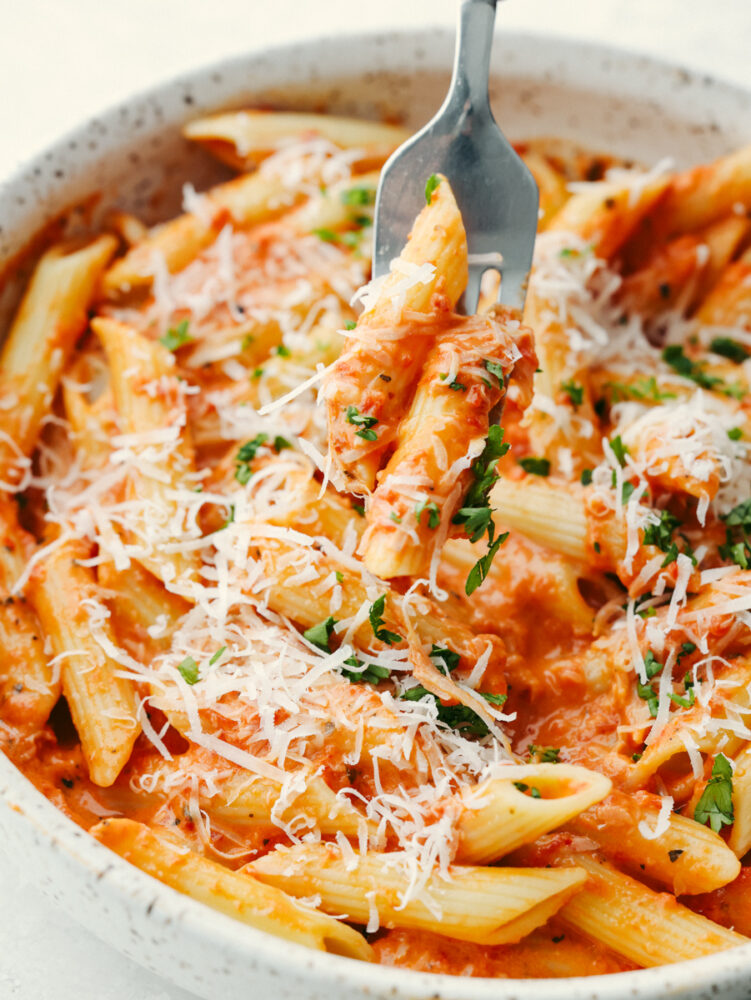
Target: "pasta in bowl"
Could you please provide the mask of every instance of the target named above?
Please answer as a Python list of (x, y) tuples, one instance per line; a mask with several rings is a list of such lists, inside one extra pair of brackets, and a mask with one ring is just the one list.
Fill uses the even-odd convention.
[[(697, 171), (622, 171), (603, 156), (535, 142), (522, 147), (542, 186), (544, 214), (526, 317), (494, 309), (490, 286), (477, 318), (453, 314), (466, 270), (466, 244), (448, 179), (432, 178), (413, 235), (386, 283), (355, 295), (368, 279), (370, 218), (378, 165), (402, 136), (398, 129), (337, 118), (248, 112), (196, 120), (185, 132), (243, 172), (200, 195), (186, 187), (183, 214), (153, 229), (122, 213), (95, 239), (54, 246), (38, 264), (2, 355), (6, 670), (3, 675), (3, 748), (42, 791), (106, 846), (163, 882), (255, 927), (336, 955), (441, 973), (486, 977), (573, 976), (622, 971), (712, 954), (745, 942), (744, 641), (743, 379), (744, 153)], [(489, 418), (503, 400), (502, 435)]]

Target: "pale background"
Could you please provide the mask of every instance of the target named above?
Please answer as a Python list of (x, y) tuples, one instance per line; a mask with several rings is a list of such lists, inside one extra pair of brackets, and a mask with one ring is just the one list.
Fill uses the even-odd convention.
[[(0, 177), (80, 120), (141, 88), (220, 57), (271, 44), (354, 29), (453, 24), (457, 0), (217, 0), (0, 0)], [(0, 855), (0, 999), (16, 1000), (189, 1000), (188, 995), (143, 971), (77, 927), (71, 915), (53, 906), (20, 876), (19, 858), (12, 861)], [(751, 85), (751, 2), (744, 0), (510, 0), (499, 8), (499, 22), (512, 28), (545, 31), (637, 49)]]

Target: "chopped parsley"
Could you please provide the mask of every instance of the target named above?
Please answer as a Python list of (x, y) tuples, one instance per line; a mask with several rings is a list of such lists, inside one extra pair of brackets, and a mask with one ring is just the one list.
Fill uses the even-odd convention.
[(683, 679), (685, 694), (683, 697), (671, 692), (669, 696), (671, 701), (678, 706), (684, 708), (691, 708), (695, 704), (696, 696), (694, 688), (694, 681), (691, 672), (686, 672)]
[(337, 621), (333, 616), (329, 616), (327, 619), (309, 628), (303, 632), (303, 637), (313, 645), (327, 653), (331, 652), (330, 645), (330, 638)]
[(460, 516), (466, 533), (472, 542), (475, 542), (482, 538), (486, 531), (491, 530), (492, 522), (492, 510), (487, 506), (483, 507), (461, 507), (453, 519), (455, 524)]
[(375, 637), (389, 646), (402, 641), (402, 636), (383, 627), (384, 623), (383, 615), (385, 607), (385, 594), (379, 597), (371, 606), (369, 610), (369, 621)]
[(352, 509), (361, 517), (365, 517), (365, 509), (363, 504), (352, 503)]
[(435, 174), (431, 174), (426, 183), (425, 190), (426, 205), (431, 205), (432, 196), (434, 192), (439, 185), (441, 180), (439, 176)]
[(465, 586), (465, 592), (469, 596), (479, 587), (488, 574), (492, 561), (500, 546), (508, 538), (508, 533), (503, 534), (499, 539), (495, 539), (495, 526), (489, 506), (489, 492), (500, 478), (496, 471), (497, 460), (508, 452), (510, 445), (503, 441), (504, 431), (497, 424), (489, 428), (488, 435), (483, 451), (473, 463), (471, 468), (474, 479), (464, 498), (464, 506), (458, 510), (451, 523), (464, 526), (466, 534), (473, 542), (478, 541), (486, 530), (488, 537), (488, 551), (475, 565), (469, 573)]
[(335, 570), (335, 575), (337, 583), (342, 584), (344, 580), (344, 576), (342, 572), (338, 570), (336, 572)]
[[(638, 697), (646, 702), (651, 717), (654, 718), (658, 715), (659, 700), (658, 696), (655, 692), (651, 683), (644, 683), (637, 681), (636, 689)], [(644, 663), (646, 676), (649, 682), (660, 673), (664, 665), (656, 659), (652, 650), (648, 650), (644, 658)]]
[(580, 481), (583, 486), (586, 486), (591, 484), (593, 480), (593, 470), (590, 468), (586, 468), (582, 470), (580, 477)]
[(701, 824), (708, 824), (715, 833), (719, 833), (722, 827), (726, 825), (732, 825), (734, 821), (734, 811), (732, 797), (733, 786), (732, 781), (733, 770), (730, 761), (724, 754), (720, 753), (715, 757), (710, 778), (696, 806), (694, 813), (694, 819)]
[[(346, 659), (340, 669), (343, 676), (353, 683), (369, 683), (376, 684), (381, 680), (390, 677), (390, 669), (372, 664), (365, 665), (358, 657), (353, 656)], [(334, 627), (337, 623), (337, 619), (330, 617), (306, 630), (302, 635), (305, 639), (325, 653), (331, 653), (330, 642)], [(346, 669), (344, 665), (350, 669)]]
[(491, 543), (485, 555), (480, 558), (469, 572), (465, 586), (465, 593), (469, 596), (484, 582), (490, 570), (494, 558), (498, 550), (508, 537), (509, 532), (505, 532)]
[(446, 647), (440, 647), (433, 644), (429, 655), (431, 659), (442, 662), (444, 669), (442, 669), (440, 662), (435, 664), (442, 673), (450, 673), (458, 667), (460, 662), (460, 655)]
[(167, 333), (160, 337), (160, 342), (164, 347), (173, 352), (192, 341), (188, 331), (189, 325), (189, 321), (185, 318), (176, 327), (168, 329)]
[(715, 354), (722, 356), (739, 365), (751, 355), (747, 349), (739, 342), (728, 337), (716, 337), (711, 342), (710, 347), (710, 351)]
[(751, 504), (751, 499), (742, 502), (721, 518), (725, 521), (726, 533), (726, 542), (717, 549), (721, 557), (737, 564), (743, 569), (751, 569)]
[(198, 665), (194, 659), (190, 656), (186, 656), (178, 665), (177, 669), (188, 685), (195, 685), (199, 679), (199, 674)]
[(604, 384), (603, 388), (610, 390), (610, 403), (632, 399), (640, 401), (649, 401), (657, 403), (667, 400), (677, 398), (675, 393), (660, 390), (656, 377), (652, 376), (648, 378), (643, 378), (631, 383), (616, 382), (612, 381)]
[(550, 474), (550, 462), (547, 458), (528, 456), (523, 458), (519, 459), (519, 465), (529, 474), (546, 477)]
[(630, 450), (628, 448), (623, 442), (619, 434), (610, 440), (609, 444), (621, 468), (625, 466), (625, 459)]
[[(448, 382), (448, 387), (454, 391), (466, 391), (468, 387), (464, 384), (460, 383), (456, 378), (449, 383)], [(448, 377), (448, 373), (440, 373), (438, 378), (442, 381), (445, 381)]]
[(340, 197), (342, 203), (351, 206), (366, 206), (375, 204), (376, 194), (375, 189), (361, 186), (347, 189), (341, 192)]
[(353, 656), (345, 660), (344, 664), (352, 669), (345, 669), (344, 665), (341, 668), (341, 674), (352, 683), (365, 683), (378, 684), (381, 680), (390, 678), (390, 671), (388, 668), (372, 664), (365, 665), (359, 658)]
[(312, 233), (324, 242), (335, 242), (339, 239), (338, 234), (331, 229), (326, 227), (312, 229)]
[(486, 369), (490, 374), (495, 375), (498, 379), (501, 387), (504, 387), (504, 372), (501, 364), (491, 359), (484, 359), (483, 364)]
[(739, 441), (743, 436), (743, 430), (739, 427), (728, 429), (727, 434), (728, 438), (733, 441)]
[(274, 450), (278, 453), (285, 449), (290, 449), (294, 446), (285, 438), (282, 436), (278, 435), (274, 437), (273, 446)]
[(242, 485), (246, 485), (249, 481), (252, 475), (251, 463), (254, 459), (259, 448), (267, 442), (269, 436), (265, 433), (259, 433), (255, 438), (243, 444), (238, 451), (235, 458), (235, 479)]
[(538, 788), (529, 785), (520, 781), (514, 781), (513, 784), (520, 792), (525, 793), (529, 792), (529, 794), (532, 798), (541, 799), (541, 794)]
[(416, 518), (419, 524), (424, 511), (428, 512), (428, 518), (427, 522), (429, 529), (436, 530), (440, 523), (440, 511), (436, 502), (425, 499), (416, 504), (414, 509)]
[(576, 383), (572, 378), (560, 384), (561, 388), (567, 395), (574, 409), (577, 409), (583, 403), (584, 387), (580, 384)]
[[(489, 731), (485, 722), (474, 710), (462, 704), (452, 705), (444, 705), (438, 697), (421, 685), (417, 685), (402, 693), (401, 698), (407, 701), (420, 701), (426, 698), (434, 702), (437, 708), (437, 718), (439, 722), (466, 735), (485, 737)], [(496, 706), (504, 705), (507, 695), (498, 695), (482, 692), (477, 692), (488, 702)]]
[(284, 344), (278, 344), (274, 349), (273, 353), (282, 358), (288, 359), (287, 358), (291, 357), (291, 351)]
[(374, 417), (361, 414), (356, 406), (348, 405), (346, 412), (345, 421), (359, 428), (354, 434), (365, 440), (372, 441), (377, 440), (377, 433), (372, 428), (378, 424), (378, 419)]
[(693, 381), (702, 388), (710, 390), (715, 390), (733, 398), (742, 399), (745, 394), (745, 389), (737, 384), (726, 384), (721, 377), (710, 375), (706, 370), (706, 363), (695, 361), (686, 356), (682, 345), (669, 345), (663, 349), (662, 359), (681, 376)]
[(345, 324), (344, 330), (350, 331), (356, 328), (356, 321), (352, 320), (348, 320)]
[(550, 747), (539, 747), (531, 743), (527, 748), (530, 759), (534, 757), (541, 763), (560, 763), (560, 748)]
[(668, 510), (661, 510), (659, 513), (660, 521), (656, 524), (649, 524), (644, 528), (643, 539), (643, 543), (647, 545), (654, 545), (664, 552), (668, 552), (671, 545), (673, 533), (681, 525), (681, 521)]
[(679, 663), (683, 657), (693, 654), (697, 650), (697, 645), (692, 642), (688, 641), (681, 644), (680, 650), (677, 656), (677, 663)]

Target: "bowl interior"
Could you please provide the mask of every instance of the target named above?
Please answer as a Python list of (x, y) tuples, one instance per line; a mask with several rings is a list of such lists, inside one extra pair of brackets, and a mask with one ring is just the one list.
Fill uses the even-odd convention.
[[(36, 253), (52, 233), (87, 231), (117, 205), (152, 223), (179, 211), (182, 184), (189, 180), (199, 189), (229, 174), (180, 138), (179, 125), (205, 111), (247, 105), (320, 110), (422, 124), (441, 104), (448, 81), (454, 40), (448, 31), (331, 38), (248, 56), (201, 70), (145, 93), (81, 126), (0, 185), (0, 332)], [(152, 881), (94, 844), (52, 806), (0, 754), (0, 797), (14, 811), (0, 809), (0, 823), (15, 851), (37, 861), (41, 875), (89, 926), (146, 965), (205, 996), (241, 997), (256, 986), (260, 996), (324, 998), (339, 990), (351, 997), (434, 997), (446, 1000), (499, 1000), (503, 997), (622, 998), (629, 996), (699, 996), (703, 990), (722, 990), (725, 997), (745, 996), (741, 977), (751, 973), (747, 950), (668, 969), (552, 984), (467, 980), (381, 969), (375, 973), (346, 961), (298, 949), (243, 928)], [(538, 36), (499, 34), (493, 56), (492, 101), (498, 121), (512, 139), (554, 136), (651, 164), (669, 155), (680, 165), (711, 158), (742, 144), (751, 132), (751, 98), (743, 90), (632, 54)], [(155, 928), (151, 949), (142, 944), (145, 927)], [(206, 979), (208, 967), (219, 979)]]

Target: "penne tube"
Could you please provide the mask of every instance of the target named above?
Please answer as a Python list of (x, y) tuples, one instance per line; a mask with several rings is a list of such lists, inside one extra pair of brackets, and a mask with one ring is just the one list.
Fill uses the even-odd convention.
[(273, 219), (301, 200), (302, 189), (291, 189), (278, 174), (256, 172), (219, 185), (202, 195), (203, 212), (199, 214), (186, 213), (151, 230), (146, 238), (135, 245), (109, 268), (103, 277), (103, 289), (110, 296), (151, 288), (157, 270), (162, 266), (170, 273), (176, 273), (193, 261), (203, 249), (212, 244), (226, 224), (246, 228)]
[[(293, 790), (282, 799), (283, 785), (271, 779), (234, 769), (213, 778), (210, 784), (199, 780), (198, 795), (200, 804), (210, 818), (240, 829), (275, 822), (291, 826), (298, 835), (303, 831), (319, 829), (322, 834), (335, 836), (339, 831), (349, 838), (357, 839), (363, 829), (367, 831), (371, 825), (346, 797), (337, 796), (320, 775), (301, 772), (295, 775)], [(181, 790), (180, 778), (189, 779), (192, 773), (201, 774), (201, 761), (188, 754), (180, 757), (177, 762), (159, 761), (143, 773), (149, 792), (167, 799)]]
[(734, 820), (728, 840), (728, 846), (738, 858), (743, 858), (751, 849), (751, 746), (747, 745), (740, 752), (735, 759), (732, 781), (732, 795)]
[(746, 146), (711, 163), (697, 166), (676, 174), (672, 179), (664, 200), (656, 212), (655, 223), (657, 229), (671, 234), (678, 234), (694, 231), (732, 213), (738, 204), (746, 208), (751, 207), (751, 146)]
[(618, 296), (619, 302), (627, 313), (635, 313), (647, 321), (672, 309), (680, 309), (682, 303), (688, 305), (686, 291), (692, 292), (696, 285), (702, 266), (702, 241), (698, 234), (690, 233), (663, 244), (641, 268), (623, 279)]
[[(22, 594), (12, 594), (16, 581), (22, 576), (25, 561), (34, 544), (18, 524), (14, 502), (0, 497), (0, 647), (4, 651), (0, 667), (0, 720), (25, 731), (36, 732), (46, 724), (50, 714), (61, 693), (60, 671), (49, 662), (41, 626), (33, 609)], [(5, 743), (0, 725), (0, 741), (10, 755), (13, 751), (13, 741)]]
[(148, 227), (136, 217), (129, 213), (121, 211), (113, 211), (107, 217), (107, 226), (114, 231), (127, 246), (131, 247), (148, 237)]
[(706, 227), (701, 233), (702, 244), (705, 248), (706, 260), (699, 274), (691, 304), (695, 306), (703, 301), (729, 265), (741, 245), (745, 242), (751, 227), (751, 223), (747, 217), (732, 214)]
[[(437, 546), (445, 539), (453, 519), (475, 477), (470, 463), (482, 453), (490, 424), (490, 413), (504, 398), (509, 379), (513, 378), (524, 401), (531, 399), (531, 383), (536, 364), (531, 331), (519, 326), (511, 312), (501, 308), (493, 315), (462, 320), (439, 337), (427, 358), (409, 411), (398, 427), (396, 450), (381, 473), (366, 513), (368, 528), (357, 549), (369, 570), (382, 579), (405, 575), (425, 575)], [(410, 479), (425, 485), (403, 487)]]
[(382, 165), (395, 149), (408, 138), (410, 132), (398, 126), (354, 118), (323, 114), (281, 111), (263, 111), (254, 109), (228, 112), (208, 116), (189, 122), (183, 129), (183, 135), (188, 139), (198, 143), (223, 162), (238, 170), (250, 169), (275, 151), (282, 149), (293, 139), (301, 141), (321, 139), (352, 152), (351, 162), (362, 170)]
[[(154, 643), (158, 646), (168, 647), (180, 620), (190, 609), (188, 602), (167, 590), (159, 579), (134, 560), (126, 570), (117, 570), (112, 562), (101, 563), (97, 568), (97, 580), (104, 591), (103, 596), (111, 608), (113, 626), (116, 632), (138, 641)], [(160, 634), (155, 638), (148, 630), (158, 628)]]
[[(351, 491), (365, 493), (372, 491), (384, 453), (397, 436), (398, 427), (435, 338), (453, 319), (451, 312), (466, 286), (468, 273), (466, 236), (455, 199), (447, 181), (443, 179), (432, 192), (430, 201), (417, 218), (405, 248), (378, 290), (376, 300), (364, 310), (342, 353), (330, 371), (323, 389), (328, 411), (330, 449), (336, 466), (345, 476)], [(442, 304), (436, 313), (434, 300)]]
[[(262, 595), (270, 608), (307, 629), (327, 619), (331, 613), (329, 597), (325, 595), (318, 596), (309, 582), (299, 584), (294, 580), (303, 566), (315, 566), (318, 578), (323, 580), (338, 571), (341, 575), (342, 602), (336, 613), (339, 619), (355, 618), (362, 608), (372, 604), (363, 580), (344, 564), (308, 550), (277, 541), (253, 540), (250, 554), (262, 561), (272, 582)], [(447, 646), (461, 657), (463, 668), (470, 669), (490, 645), (489, 672), (502, 666), (505, 657), (501, 638), (491, 635), (478, 635), (465, 625), (442, 614), (430, 599), (413, 597), (407, 605), (399, 595), (384, 584), (381, 593), (385, 595), (383, 618), (387, 630), (401, 629), (395, 648), (403, 645), (406, 621), (410, 619), (420, 643)], [(384, 647), (375, 636), (368, 616), (354, 631), (353, 640), (362, 649)]]
[(747, 943), (747, 938), (710, 921), (683, 906), (668, 894), (656, 892), (619, 871), (592, 854), (570, 852), (567, 859), (587, 872), (588, 882), (559, 912), (559, 919), (643, 967), (653, 967), (716, 953)]
[(660, 821), (661, 801), (649, 793), (628, 794), (614, 790), (608, 797), (581, 812), (568, 823), (569, 829), (596, 842), (606, 856), (620, 866), (629, 870), (637, 877), (646, 876), (677, 895), (710, 892), (732, 882), (740, 873), (740, 864), (730, 848), (717, 833), (687, 817), (671, 811), (664, 821)]
[(642, 220), (654, 210), (666, 193), (671, 183), (669, 175), (662, 175), (639, 180), (638, 185), (630, 186), (615, 182), (603, 181), (586, 185), (586, 190), (576, 193), (565, 204), (552, 220), (548, 229), (576, 234), (590, 245), (595, 256), (605, 260), (610, 260), (638, 227)]
[(538, 230), (543, 231), (550, 226), (552, 220), (565, 204), (570, 195), (565, 174), (553, 164), (549, 158), (534, 149), (528, 149), (521, 153), (522, 159), (532, 174), (539, 189), (539, 217)]
[[(607, 796), (611, 789), (610, 778), (587, 769), (565, 764), (541, 764), (514, 768), (515, 780), (500, 777), (487, 780), (460, 795), (462, 810), (456, 822), (458, 837), (456, 862), (478, 865), (488, 864), (566, 823)], [(521, 783), (535, 789), (540, 797), (528, 795), (517, 787)]]
[[(722, 675), (722, 685), (716, 689), (706, 708), (699, 702), (689, 709), (671, 714), (670, 718), (655, 740), (648, 745), (639, 760), (629, 770), (625, 785), (629, 790), (644, 787), (658, 770), (678, 755), (687, 754), (687, 745), (695, 751), (712, 755), (721, 751), (727, 756), (733, 756), (743, 744), (743, 738), (735, 734), (739, 726), (738, 720), (751, 716), (751, 664), (745, 657), (734, 662), (731, 670)], [(714, 723), (710, 728), (705, 724), (711, 719)], [(728, 725), (722, 726), (723, 719)]]
[[(61, 670), (62, 686), (81, 745), (91, 780), (96, 784), (105, 787), (113, 783), (128, 759), (139, 731), (132, 684), (118, 675), (119, 665), (104, 652), (103, 645), (114, 645), (114, 639), (92, 570), (79, 564), (91, 554), (81, 543), (63, 542), (54, 547), (47, 556), (34, 570), (28, 589), (29, 599), (35, 610)], [(103, 646), (96, 639), (98, 633), (102, 638)]]
[(356, 225), (361, 226), (366, 218), (372, 225), (373, 208), (380, 175), (378, 171), (371, 171), (327, 187), (291, 213), (288, 222), (292, 230), (300, 235), (317, 231), (335, 231)]
[(170, 887), (252, 927), (307, 947), (365, 961), (372, 961), (372, 951), (362, 935), (345, 924), (308, 907), (302, 907), (282, 891), (264, 884), (248, 874), (240, 874), (189, 850), (184, 841), (163, 829), (152, 829), (130, 819), (105, 819), (89, 831), (97, 840), (129, 862)]
[[(594, 614), (593, 608), (583, 599), (579, 586), (582, 575), (581, 567), (562, 557), (557, 557), (548, 550), (529, 543), (518, 533), (512, 533), (504, 547), (519, 552), (519, 558), (535, 567), (533, 590), (539, 592), (541, 607), (554, 620), (563, 619), (575, 634), (591, 636)], [(481, 543), (472, 544), (466, 539), (448, 540), (442, 551), (439, 577), (445, 587), (456, 594), (461, 593), (463, 584), (482, 553)], [(512, 600), (519, 582), (515, 561), (506, 557), (493, 561), (487, 576), (488, 584), (485, 592), (490, 595), (507, 594)], [(462, 598), (451, 608), (451, 594), (445, 608), (456, 618), (461, 618), (468, 608)], [(477, 627), (486, 628), (479, 620), (472, 623)]]
[(701, 325), (732, 328), (736, 326), (746, 329), (751, 322), (751, 284), (749, 280), (751, 273), (751, 249), (748, 249), (735, 261), (727, 265), (706, 297), (701, 303), (696, 313), (696, 319)]
[(187, 416), (185, 398), (171, 353), (160, 344), (148, 340), (126, 324), (100, 317), (92, 321), (92, 328), (103, 343), (109, 364), (113, 392), (125, 435), (124, 447), (132, 452), (130, 495), (139, 508), (130, 519), (131, 531), (139, 551), (138, 560), (164, 582), (171, 585), (195, 579), (198, 571), (198, 555), (190, 550), (169, 550), (169, 545), (177, 545), (185, 540), (185, 515), (174, 495), (186, 482), (194, 471), (192, 446), (187, 428)]
[[(405, 901), (411, 879), (409, 867), (398, 855), (371, 852), (346, 858), (338, 848), (324, 844), (278, 849), (252, 862), (243, 869), (259, 879), (294, 896), (318, 896), (324, 911), (341, 914), (358, 923), (370, 925), (376, 916), (381, 926), (418, 928), (465, 941), (473, 941), (489, 945), (515, 942), (546, 921), (580, 889), (587, 877), (573, 869), (532, 869), (449, 866), (447, 880), (436, 874), (429, 876), (421, 892)], [(571, 877), (559, 878), (564, 870)]]
[(87, 244), (60, 244), (47, 251), (38, 262), (0, 354), (0, 482), (5, 481), (5, 489), (12, 491), (21, 478), (37, 440), (43, 420), (50, 411), (61, 375), (76, 342), (86, 328), (89, 309), (97, 293), (101, 276), (116, 247), (115, 237), (104, 235)]
[(626, 526), (608, 512), (599, 517), (587, 506), (584, 490), (570, 484), (528, 477), (522, 480), (501, 479), (495, 486), (491, 495), (497, 521), (505, 527), (522, 533), (530, 539), (572, 559), (607, 570), (615, 570), (626, 553)]

